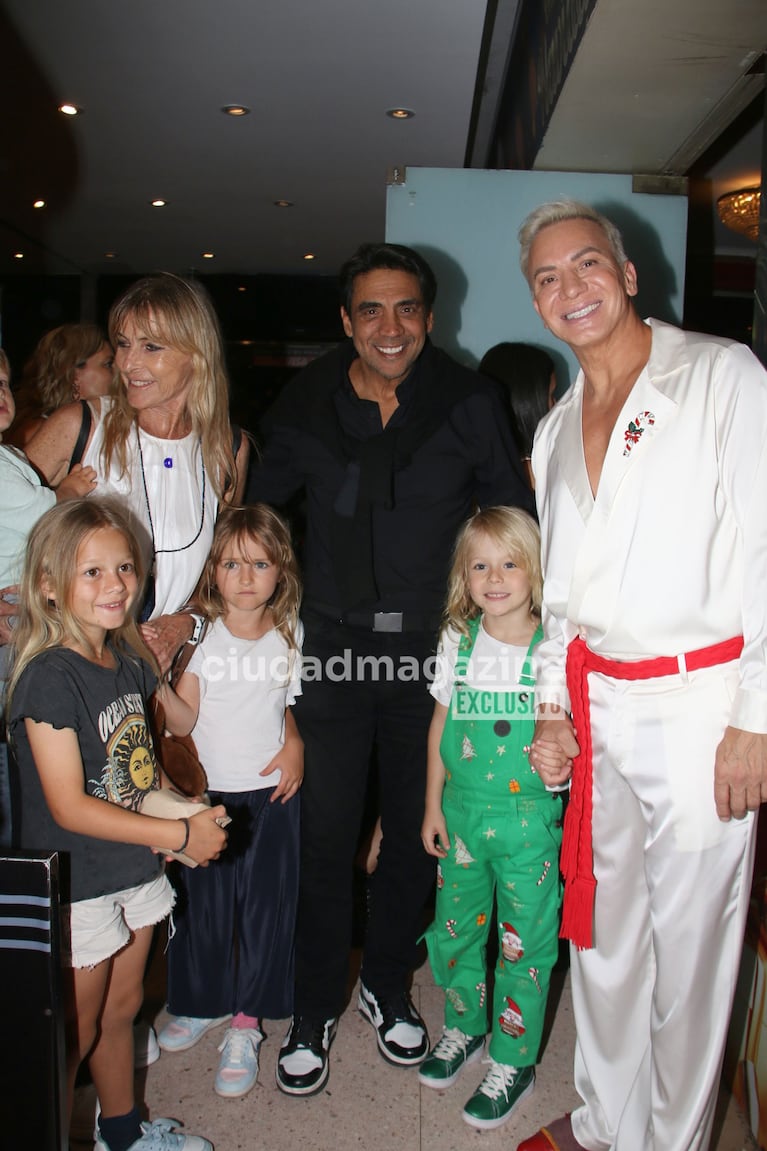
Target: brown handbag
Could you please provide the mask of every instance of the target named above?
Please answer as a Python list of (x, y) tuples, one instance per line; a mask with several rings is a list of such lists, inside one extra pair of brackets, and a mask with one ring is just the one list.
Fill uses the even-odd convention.
[[(198, 797), (207, 791), (207, 777), (191, 735), (177, 736), (167, 731), (165, 724), (165, 712), (162, 704), (155, 693), (153, 700), (152, 732), (155, 752), (163, 770), (174, 787), (184, 795)], [(194, 647), (187, 643), (182, 646), (173, 664), (170, 675), (170, 686), (175, 687), (190, 661)], [(203, 636), (207, 625), (206, 620), (203, 630)]]

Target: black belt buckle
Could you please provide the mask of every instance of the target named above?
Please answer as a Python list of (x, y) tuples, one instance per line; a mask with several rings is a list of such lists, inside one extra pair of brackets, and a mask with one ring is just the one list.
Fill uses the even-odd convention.
[(373, 632), (400, 633), (403, 631), (403, 612), (375, 612), (373, 618), (374, 621), (373, 626)]

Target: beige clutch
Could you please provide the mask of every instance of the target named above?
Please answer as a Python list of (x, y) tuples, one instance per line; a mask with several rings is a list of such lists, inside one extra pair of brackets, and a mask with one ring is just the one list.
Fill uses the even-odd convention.
[[(143, 799), (140, 810), (142, 814), (165, 819), (173, 819), (190, 818), (211, 806), (209, 798), (204, 796), (202, 802), (197, 802), (170, 788), (160, 788), (148, 792)], [(192, 868), (199, 864), (184, 852), (173, 852), (158, 848), (162, 854)], [(226, 816), (216, 821), (223, 827), (232, 821)]]

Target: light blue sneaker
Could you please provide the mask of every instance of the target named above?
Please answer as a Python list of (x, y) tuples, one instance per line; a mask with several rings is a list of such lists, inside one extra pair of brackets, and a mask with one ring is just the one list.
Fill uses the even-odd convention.
[[(142, 1136), (132, 1144), (128, 1151), (213, 1151), (213, 1145), (207, 1140), (198, 1136), (185, 1135), (177, 1131), (178, 1121), (166, 1118), (159, 1118), (151, 1122), (141, 1122)], [(94, 1151), (111, 1151), (100, 1133), (96, 1136)]]
[(214, 1085), (215, 1092), (220, 1096), (227, 1098), (239, 1098), (248, 1093), (256, 1083), (259, 1066), (258, 1054), (263, 1035), (257, 1028), (230, 1028), (226, 1032), (223, 1040), (217, 1049), (222, 1053)]
[(173, 1017), (162, 1030), (158, 1036), (158, 1044), (161, 1049), (170, 1052), (180, 1052), (191, 1048), (210, 1030), (215, 1028), (230, 1020), (232, 1015), (226, 1015), (218, 1018), (201, 1018), (181, 1016)]

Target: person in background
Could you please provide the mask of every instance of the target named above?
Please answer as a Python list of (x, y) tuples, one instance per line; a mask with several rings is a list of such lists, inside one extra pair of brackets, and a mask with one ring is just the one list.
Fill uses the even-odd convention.
[(66, 852), (68, 888), (63, 909), (73, 987), (66, 1032), (67, 1106), (71, 1111), (75, 1073), (86, 1058), (101, 1102), (95, 1151), (213, 1151), (208, 1140), (175, 1132), (173, 1119), (142, 1122), (134, 1093), (133, 1019), (141, 1004), (144, 969), (154, 925), (170, 913), (174, 896), (163, 870), (162, 854), (182, 850), (200, 865), (216, 858), (226, 845), (227, 834), (216, 822), (227, 814), (220, 804), (186, 819), (158, 819), (138, 811), (147, 792), (161, 787), (148, 722), (148, 699), (156, 683), (156, 669), (135, 625), (133, 611), (143, 576), (141, 554), (125, 513), (115, 500), (87, 499), (67, 502), (45, 513), (30, 533), (21, 588), (15, 662), (9, 685), (10, 736), (18, 766), (21, 807), (20, 844), (23, 849)]
[[(0, 602), (0, 711), (3, 707), (5, 682), (8, 675), (19, 579), (27, 537), (36, 520), (58, 502), (89, 494), (95, 486), (95, 470), (78, 465), (61, 480), (55, 492), (43, 485), (21, 450), (0, 442)], [(0, 736), (0, 844), (7, 847), (12, 844), (12, 810), (7, 758), (7, 748), (3, 732)], [(12, 424), (15, 416), (15, 403), (10, 384), (10, 367), (6, 353), (0, 348), (0, 441)]]
[[(56, 502), (89, 494), (95, 487), (95, 470), (78, 465), (68, 474), (64, 476), (55, 491), (42, 485), (39, 476), (29, 464), (21, 450), (3, 443), (0, 447), (0, 489), (2, 493), (0, 504), (0, 597), (3, 601), (0, 617), (0, 645), (9, 643), (11, 638), (10, 619), (13, 615), (13, 605), (10, 601), (16, 592), (27, 536), (35, 521)], [(13, 423), (16, 409), (15, 398), (10, 385), (10, 366), (6, 353), (0, 348), (0, 442)]]
[(571, 979), (576, 1030), (575, 1081), (581, 1106), (522, 1142), (518, 1151), (705, 1151), (709, 1140), (749, 901), (756, 811), (767, 794), (767, 616), (764, 581), (767, 546), (767, 373), (748, 349), (728, 339), (692, 333), (636, 314), (637, 274), (614, 224), (590, 206), (567, 200), (542, 205), (530, 214), (520, 229), (521, 263), (535, 310), (551, 334), (569, 345), (582, 367), (576, 381), (539, 427), (532, 458), (542, 539), (544, 638), (536, 651), (536, 729), (528, 758), (546, 785), (559, 786), (571, 772), (548, 765), (544, 745), (554, 740), (574, 765), (561, 856), (565, 885), (561, 933), (571, 940)]
[(107, 395), (113, 390), (115, 382), (113, 350), (100, 327), (86, 323), (73, 323), (62, 325), (44, 334), (25, 366), (17, 396), (17, 416), (8, 441), (23, 449), (52, 412), (73, 401)]
[[(532, 517), (517, 509), (501, 507), (479, 510), (459, 533), (449, 580), (447, 605), (432, 693), (436, 701), (429, 735), (426, 805), (422, 834), (425, 851), (439, 860), (435, 918), (426, 936), (433, 973), (446, 995), (444, 1033), (418, 1071), (424, 1086), (440, 1090), (453, 1085), (465, 1065), (482, 1057), (492, 998), (488, 1072), (461, 1112), (466, 1123), (481, 1130), (499, 1128), (533, 1090), (551, 971), (557, 958), (561, 891), (558, 864), (562, 814), (561, 795), (547, 791), (525, 756), (534, 728), (532, 654), (541, 637), (540, 610), (542, 585), (539, 530)], [(486, 950), (495, 914), (499, 954), (493, 980), (488, 979)], [(567, 757), (554, 742), (548, 748), (550, 766), (563, 768)]]
[(460, 365), (430, 343), (437, 280), (426, 260), (411, 248), (381, 243), (363, 245), (341, 270), (341, 317), (347, 341), (311, 364), (289, 384), (267, 417), (267, 436), (260, 465), (252, 471), (249, 496), (280, 507), (299, 490), (307, 494), (307, 519), (302, 616), (305, 628), (304, 659), (319, 671), (306, 679), (294, 713), (305, 747), (305, 777), (302, 792), (302, 855), (296, 947), (295, 1013), (278, 1061), (277, 1085), (290, 1096), (308, 1095), (324, 1088), (329, 1072), (328, 1052), (346, 1000), (352, 928), (353, 873), (372, 752), (375, 747), (383, 839), (371, 886), (358, 1007), (373, 1029), (380, 1054), (402, 1068), (419, 1064), (429, 1051), (426, 1029), (408, 994), (426, 902), (434, 882), (434, 861), (423, 852), (420, 835), (425, 791), (426, 741), (431, 714), (427, 674), (434, 651), (453, 542), (459, 526), (478, 504), (533, 505), (496, 386)]
[(158, 691), (168, 730), (179, 735), (191, 734), (206, 773), (211, 801), (225, 805), (229, 817), (229, 850), (206, 871), (182, 869), (176, 880), (182, 898), (168, 952), (168, 1009), (173, 1017), (158, 1036), (160, 1048), (173, 1052), (189, 1050), (210, 1030), (231, 1019), (222, 1041), (214, 1089), (223, 1098), (241, 1098), (256, 1084), (263, 1018), (286, 1018), (293, 1008), (293, 950), (298, 884), (300, 803), (298, 794), (303, 774), (303, 748), (291, 710), (300, 690), (300, 579), (288, 529), (279, 516), (264, 504), (245, 508), (225, 508), (219, 515), (211, 551), (195, 598), (210, 624), (174, 690), (165, 682)]
[(520, 456), (526, 468), (531, 487), (533, 483), (531, 459), (534, 436), (538, 425), (554, 404), (555, 400), (556, 379), (554, 363), (550, 355), (543, 349), (526, 343), (503, 342), (495, 345), (486, 352), (479, 364), (478, 371), (501, 384), (508, 401), (512, 427)]

